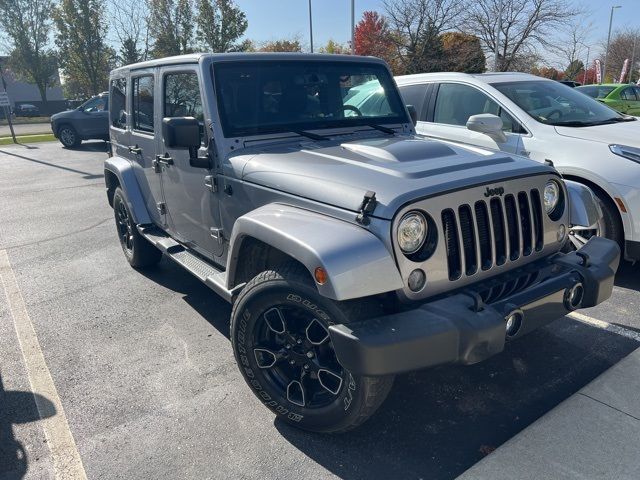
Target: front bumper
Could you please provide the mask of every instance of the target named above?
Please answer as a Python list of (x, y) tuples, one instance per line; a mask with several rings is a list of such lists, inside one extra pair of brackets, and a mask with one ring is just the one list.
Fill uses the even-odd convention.
[(355, 323), (332, 325), (329, 329), (337, 357), (343, 367), (355, 374), (376, 376), (400, 373), (448, 363), (474, 364), (502, 351), (507, 338), (506, 318), (513, 313), (519, 314), (520, 328), (508, 339), (517, 338), (576, 309), (568, 301), (567, 293), (577, 285), (581, 285), (584, 293), (578, 308), (595, 306), (610, 297), (620, 258), (620, 249), (615, 242), (595, 236), (577, 252), (556, 255), (533, 263), (517, 272), (509, 272), (510, 277), (528, 270), (536, 279), (525, 288), (489, 304), (484, 304), (476, 290), (468, 289), (444, 298), (425, 303), (413, 309)]

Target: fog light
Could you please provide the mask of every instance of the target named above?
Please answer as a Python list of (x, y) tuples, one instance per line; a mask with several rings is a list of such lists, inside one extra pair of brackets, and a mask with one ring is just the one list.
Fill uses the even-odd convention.
[(521, 311), (515, 311), (511, 313), (506, 317), (506, 333), (507, 337), (512, 337), (516, 335), (520, 329), (522, 325), (523, 315)]
[(584, 294), (584, 286), (580, 283), (578, 283), (571, 288), (566, 290), (564, 296), (564, 304), (566, 309), (571, 311), (579, 308), (582, 302)]
[(408, 285), (411, 291), (417, 292), (423, 288), (425, 284), (426, 280), (426, 275), (424, 271), (420, 269), (415, 269), (410, 273), (408, 280)]
[(561, 224), (558, 229), (557, 234), (557, 240), (558, 242), (562, 242), (565, 238), (566, 234), (566, 228), (564, 224)]

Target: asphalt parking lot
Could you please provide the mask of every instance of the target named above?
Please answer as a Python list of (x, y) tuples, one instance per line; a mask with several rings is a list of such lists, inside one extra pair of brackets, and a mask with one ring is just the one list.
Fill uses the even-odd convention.
[[(602, 306), (582, 312), (584, 319), (563, 318), (511, 345), (501, 354), (473, 367), (444, 367), (397, 377), (392, 393), (377, 414), (359, 430), (342, 436), (311, 435), (279, 422), (247, 389), (235, 365), (228, 338), (230, 307), (178, 266), (163, 260), (157, 269), (142, 273), (128, 267), (119, 246), (104, 189), (102, 163), (106, 156), (102, 141), (65, 151), (57, 142), (0, 148), (0, 269), (5, 290), (0, 297), (0, 478), (54, 478), (54, 469), (67, 464), (93, 479), (245, 478), (452, 479), (611, 366), (640, 346), (640, 266), (622, 265), (613, 298)], [(56, 434), (72, 440), (79, 456), (61, 459), (47, 444)], [(33, 397), (31, 385), (39, 379), (55, 386), (52, 396)]]

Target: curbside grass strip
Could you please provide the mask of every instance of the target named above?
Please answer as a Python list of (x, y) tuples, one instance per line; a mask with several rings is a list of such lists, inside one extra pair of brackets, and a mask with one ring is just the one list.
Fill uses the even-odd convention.
[[(34, 134), (32, 135), (28, 135), (16, 136), (17, 144), (29, 143), (44, 142), (55, 141), (56, 139), (53, 134)], [(10, 145), (14, 144), (13, 140), (11, 136), (7, 137), (0, 137), (0, 146), (5, 145)]]

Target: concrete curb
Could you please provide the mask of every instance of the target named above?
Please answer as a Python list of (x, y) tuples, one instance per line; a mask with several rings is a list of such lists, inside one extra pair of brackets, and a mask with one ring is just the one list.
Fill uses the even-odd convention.
[(640, 349), (639, 348), (500, 447), (460, 476), (457, 480), (527, 480), (531, 479), (580, 480), (589, 479), (636, 480), (640, 477)]

